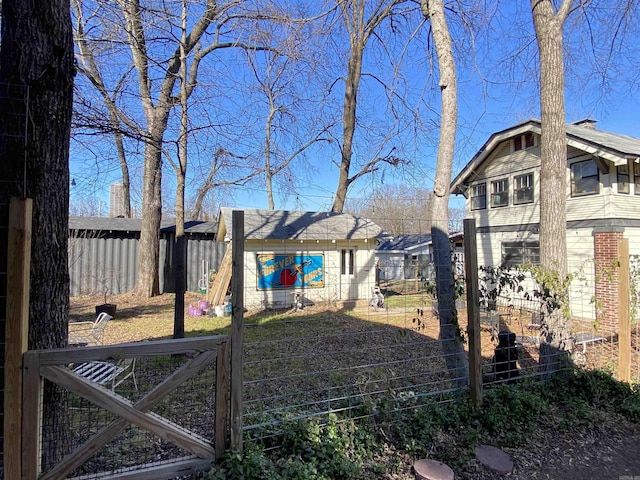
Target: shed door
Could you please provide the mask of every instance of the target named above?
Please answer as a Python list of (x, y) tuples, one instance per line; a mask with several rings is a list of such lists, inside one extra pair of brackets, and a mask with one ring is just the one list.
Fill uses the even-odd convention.
[(340, 299), (345, 300), (353, 300), (358, 298), (358, 287), (356, 281), (356, 256), (357, 250), (352, 248), (353, 249), (342, 249), (340, 253)]

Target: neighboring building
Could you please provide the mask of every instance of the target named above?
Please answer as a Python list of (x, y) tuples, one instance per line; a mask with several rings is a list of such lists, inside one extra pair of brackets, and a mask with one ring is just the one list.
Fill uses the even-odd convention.
[[(397, 235), (383, 240), (377, 248), (375, 252), (381, 280), (394, 280), (422, 278), (430, 279), (433, 275), (433, 248), (431, 234), (409, 234), (405, 235)], [(450, 242), (452, 249), (452, 260), (455, 267), (453, 272), (461, 276), (464, 271), (462, 233), (455, 233), (450, 235)]]
[[(92, 217), (69, 217), (69, 259), (70, 295), (101, 293), (107, 290), (109, 294), (125, 293), (133, 289), (136, 280), (141, 224), (141, 219)], [(199, 291), (201, 282), (209, 275), (207, 271), (217, 269), (222, 259), (226, 246), (215, 241), (217, 223), (213, 222), (190, 221), (185, 223), (185, 234), (187, 241), (186, 281), (188, 291)], [(175, 238), (175, 222), (164, 219), (160, 233), (160, 274), (159, 283), (161, 293), (174, 292), (175, 262), (174, 254)]]
[[(247, 209), (244, 213), (245, 252), (244, 256), (245, 288), (244, 297), (246, 307), (288, 307), (294, 304), (296, 294), (301, 294), (307, 302), (346, 303), (370, 299), (375, 282), (375, 256), (376, 240), (382, 233), (382, 229), (372, 221), (347, 214), (322, 212), (278, 211)], [(230, 242), (232, 238), (232, 209), (223, 207), (220, 211), (217, 238), (221, 241)]]
[[(592, 281), (589, 289), (574, 287), (571, 293), (571, 307), (574, 317), (595, 318), (595, 308), (590, 299), (594, 294), (603, 305), (600, 323), (614, 330), (617, 323), (617, 283), (609, 277), (594, 274), (594, 264), (603, 267), (610, 266), (617, 257), (616, 239), (624, 236), (630, 240), (630, 254), (640, 254), (640, 139), (596, 130), (594, 120), (585, 120), (567, 126), (566, 133), (567, 154), (567, 191), (558, 193), (567, 195), (567, 233), (568, 261), (570, 272), (583, 267)], [(540, 143), (541, 125), (539, 120), (533, 119), (492, 135), (483, 146), (451, 183), (451, 193), (465, 195), (467, 218), (475, 218), (477, 227), (478, 265), (486, 265), (540, 263), (539, 240)]]
[(109, 217), (125, 217), (124, 198), (124, 190), (123, 183), (119, 182), (110, 185), (110, 198)]

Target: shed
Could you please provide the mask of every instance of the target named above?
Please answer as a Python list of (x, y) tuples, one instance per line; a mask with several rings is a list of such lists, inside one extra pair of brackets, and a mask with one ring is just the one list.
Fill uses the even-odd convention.
[[(245, 255), (245, 304), (249, 307), (267, 307), (280, 308), (292, 306), (296, 294), (303, 296), (306, 302), (354, 302), (358, 300), (368, 300), (375, 285), (375, 256), (376, 240), (382, 235), (382, 229), (371, 220), (344, 213), (245, 209), (244, 214)], [(217, 238), (229, 243), (232, 235), (232, 208), (221, 208), (218, 225)]]

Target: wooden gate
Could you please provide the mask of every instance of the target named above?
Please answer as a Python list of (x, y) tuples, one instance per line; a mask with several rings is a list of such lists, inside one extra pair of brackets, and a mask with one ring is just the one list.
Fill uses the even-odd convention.
[[(151, 433), (187, 451), (190, 455), (159, 464), (149, 464), (137, 466), (129, 472), (118, 471), (117, 478), (170, 478), (210, 468), (211, 464), (222, 456), (227, 444), (228, 408), (230, 395), (229, 382), (229, 359), (228, 336), (213, 336), (188, 339), (155, 341), (103, 346), (31, 351), (25, 352), (23, 366), (23, 406), (22, 435), (23, 440), (22, 457), (23, 479), (54, 479), (65, 478), (89, 459), (120, 432), (131, 424)], [(46, 472), (41, 471), (42, 379), (46, 379), (87, 400), (96, 406), (117, 416), (116, 420), (102, 428), (64, 457), (62, 461)], [(189, 359), (160, 383), (133, 403), (112, 390), (89, 380), (68, 366), (85, 362), (106, 361), (183, 354), (188, 354)], [(149, 410), (186, 381), (216, 361), (214, 440), (210, 441), (194, 434), (185, 428), (175, 424)]]

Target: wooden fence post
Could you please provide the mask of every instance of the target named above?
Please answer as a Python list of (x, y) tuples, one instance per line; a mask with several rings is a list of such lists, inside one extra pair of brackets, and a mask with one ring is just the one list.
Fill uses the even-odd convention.
[(231, 282), (232, 298), (231, 358), (231, 400), (230, 404), (231, 424), (230, 438), (231, 442), (231, 448), (235, 451), (242, 452), (243, 444), (243, 365), (244, 307), (244, 211), (232, 211), (232, 278)]
[(227, 435), (230, 397), (229, 396), (229, 352), (228, 343), (230, 342), (225, 341), (218, 346), (217, 361), (215, 415), (215, 439), (214, 439), (216, 455), (216, 461), (219, 462), (223, 457), (227, 444)]
[(625, 238), (618, 239), (618, 256), (620, 263), (618, 271), (619, 319), (618, 339), (619, 345), (618, 379), (621, 381), (629, 382), (631, 378), (630, 368), (631, 364), (631, 336), (630, 313), (630, 276), (629, 253), (629, 240)]
[[(4, 435), (4, 469), (5, 479), (22, 478), (21, 452), (22, 448), (22, 414), (23, 410), (22, 395), (23, 382), (22, 377), (23, 355), (28, 349), (30, 264), (31, 258), (32, 213), (32, 200), (27, 198), (11, 198), (9, 212), (7, 275), (7, 286), (5, 342), (5, 350)], [(38, 412), (29, 412), (34, 416)]]
[(482, 371), (481, 334), (479, 312), (479, 282), (478, 273), (476, 232), (475, 219), (466, 219), (463, 221), (464, 229), (465, 280), (466, 284), (467, 312), (468, 320), (467, 330), (469, 341), (469, 382), (470, 394), (472, 401), (479, 405), (482, 405), (483, 387)]

